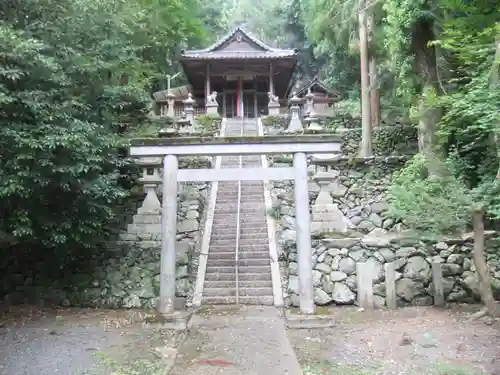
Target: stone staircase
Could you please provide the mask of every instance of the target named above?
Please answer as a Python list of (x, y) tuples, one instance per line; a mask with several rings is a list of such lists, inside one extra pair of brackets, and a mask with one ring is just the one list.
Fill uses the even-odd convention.
[[(205, 277), (202, 304), (233, 304), (237, 302), (237, 278), (238, 286), (239, 304), (272, 305), (274, 304), (270, 262), (266, 209), (264, 199), (264, 189), (262, 181), (241, 181), (240, 220), (239, 260), (236, 266), (237, 211), (238, 207), (238, 181), (219, 182)], [(225, 136), (240, 136), (243, 128), (243, 135), (253, 136), (258, 135), (258, 127), (256, 119), (227, 119)], [(262, 167), (261, 155), (241, 156), (242, 167)], [(238, 168), (240, 164), (240, 156), (223, 156), (221, 162), (221, 168)], [(236, 273), (236, 267), (238, 267), (238, 279)]]

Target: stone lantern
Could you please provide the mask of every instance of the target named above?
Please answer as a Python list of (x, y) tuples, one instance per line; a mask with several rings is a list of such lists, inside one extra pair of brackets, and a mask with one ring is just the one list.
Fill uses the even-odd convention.
[(294, 132), (303, 131), (303, 128), (301, 120), (299, 115), (301, 99), (297, 97), (296, 92), (294, 92), (289, 100), (289, 101), (291, 105), (290, 109), (291, 113), (291, 117), (289, 125), (286, 131), (287, 132)]
[(142, 176), (139, 181), (144, 184), (145, 197), (141, 206), (138, 210), (138, 214), (161, 214), (161, 205), (157, 195), (157, 189), (161, 182), (161, 175), (160, 170), (162, 163), (162, 159), (159, 157), (141, 157), (136, 163), (141, 166), (143, 171)]
[(184, 111), (186, 115), (186, 117), (189, 121), (193, 121), (194, 117), (194, 105), (195, 101), (192, 97), (192, 93), (188, 93), (188, 98), (183, 101), (184, 107)]

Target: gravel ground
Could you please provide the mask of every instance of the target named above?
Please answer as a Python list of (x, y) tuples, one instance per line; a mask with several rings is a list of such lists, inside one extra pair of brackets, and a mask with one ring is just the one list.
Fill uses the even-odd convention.
[(56, 374), (73, 375), (109, 375), (119, 368), (121, 374), (151, 375), (162, 374), (156, 371), (161, 362), (154, 348), (177, 345), (181, 339), (178, 333), (144, 328), (141, 322), (145, 313), (120, 311), (75, 309), (42, 309), (27, 307), (18, 307), (0, 315), (0, 375), (52, 375)]
[(325, 312), (333, 315), (338, 324), (335, 328), (316, 330), (289, 330), (288, 335), (306, 374), (317, 375), (321, 374), (330, 375), (337, 374), (348, 375), (363, 374), (404, 375), (437, 374), (458, 375), (481, 374), (500, 375), (500, 326), (497, 322), (480, 320), (473, 322), (466, 320), (463, 310), (442, 310), (431, 308), (405, 308), (394, 311), (380, 310), (371, 312), (359, 311), (355, 308), (340, 308), (336, 307)]

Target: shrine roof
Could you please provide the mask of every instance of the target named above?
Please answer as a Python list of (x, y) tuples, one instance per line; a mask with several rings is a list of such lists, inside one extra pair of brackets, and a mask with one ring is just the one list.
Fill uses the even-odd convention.
[[(182, 85), (184, 86), (180, 86), (171, 88), (171, 92), (175, 100), (183, 99), (187, 98), (188, 94), (188, 93), (192, 91), (190, 85)], [(157, 92), (153, 93), (153, 96), (156, 102), (165, 102), (169, 99), (167, 98), (168, 94), (168, 90), (162, 90)]]
[(305, 95), (309, 89), (310, 89), (314, 91), (314, 88), (319, 88), (319, 90), (332, 97), (336, 98), (340, 95), (337, 92), (330, 88), (324, 83), (316, 76), (315, 77), (299, 87), (296, 91), (296, 95), (300, 97), (301, 96)]
[(225, 59), (229, 60), (250, 59), (268, 59), (297, 58), (297, 49), (283, 49), (271, 47), (260, 40), (240, 26), (228, 33), (218, 41), (205, 49), (191, 50), (181, 52), (181, 59), (186, 60), (208, 60)]

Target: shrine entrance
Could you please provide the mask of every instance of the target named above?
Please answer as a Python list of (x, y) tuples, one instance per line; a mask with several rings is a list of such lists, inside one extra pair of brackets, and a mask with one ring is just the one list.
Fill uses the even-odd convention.
[[(245, 181), (294, 180), (296, 216), (296, 223), (300, 300), (300, 311), (305, 314), (314, 314), (314, 303), (313, 276), (308, 186), (307, 154), (324, 154), (339, 153), (341, 149), (341, 138), (337, 135), (278, 135), (280, 136), (226, 137), (214, 137), (210, 139), (193, 137), (169, 138), (148, 138), (131, 140), (130, 156), (163, 156), (162, 217), (162, 247), (161, 252), (159, 312), (163, 314), (174, 313), (175, 285), (176, 271), (175, 267), (176, 253), (177, 207), (178, 182), (196, 181), (201, 182), (236, 181)], [(293, 167), (279, 168), (251, 168), (179, 169), (178, 156), (202, 155), (211, 156), (283, 154), (293, 154)], [(200, 254), (200, 268), (206, 261), (206, 254)]]

